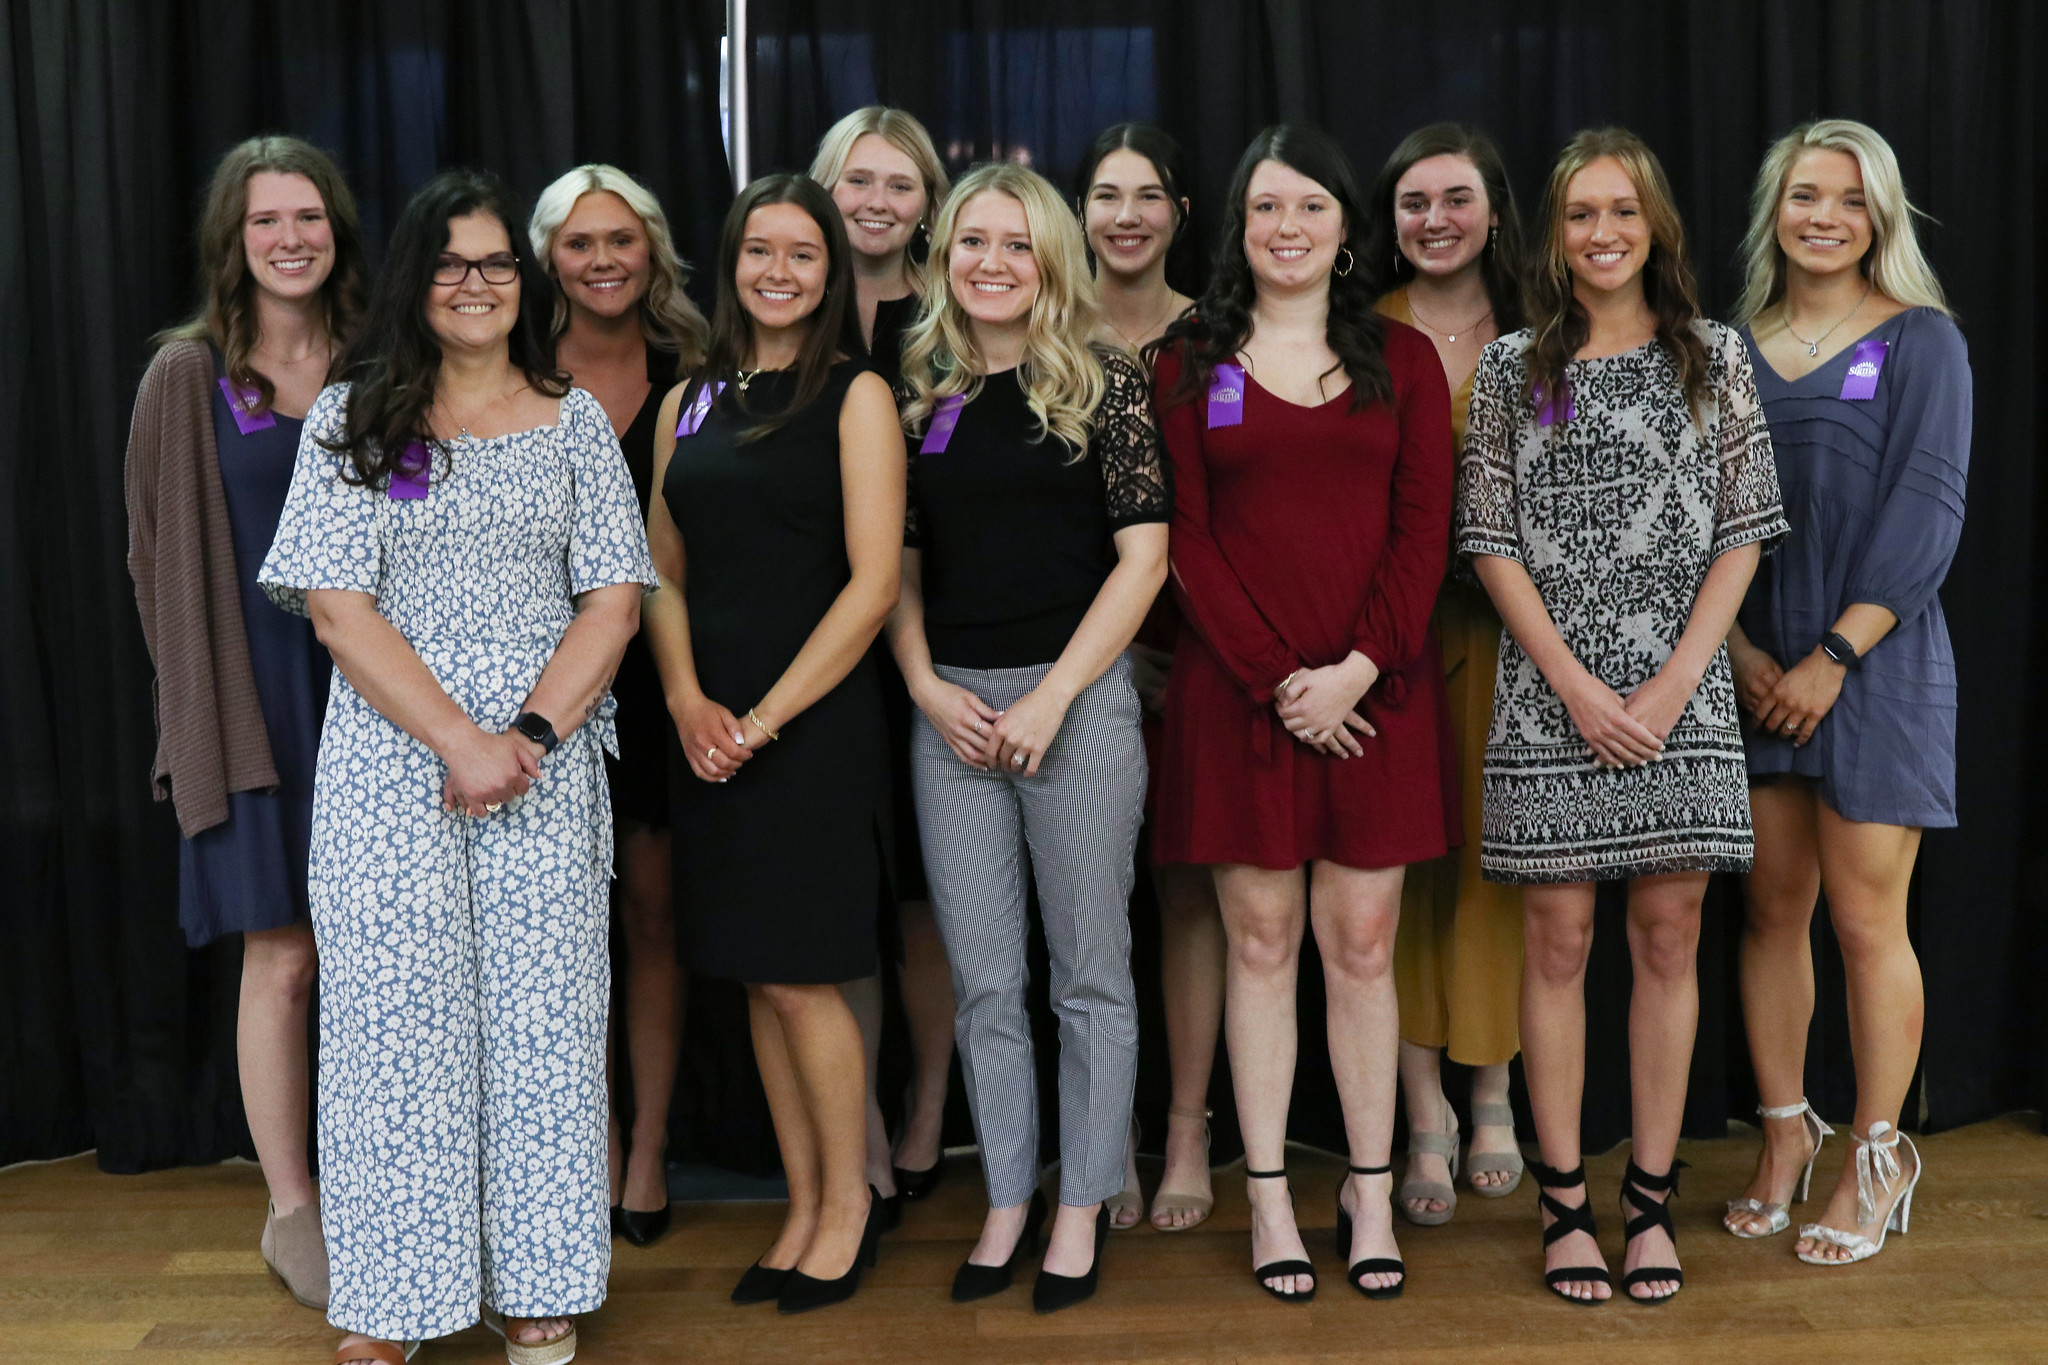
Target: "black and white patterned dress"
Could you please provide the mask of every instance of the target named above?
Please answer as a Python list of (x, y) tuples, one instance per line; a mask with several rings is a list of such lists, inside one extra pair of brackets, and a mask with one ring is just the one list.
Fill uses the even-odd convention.
[[(1568, 366), (1570, 417), (1541, 425), (1524, 390), (1532, 333), (1522, 330), (1487, 346), (1476, 373), (1458, 487), (1456, 549), (1461, 555), (1497, 555), (1523, 564), (1574, 657), (1623, 697), (1650, 679), (1673, 653), (1714, 559), (1746, 543), (1773, 545), (1787, 535), (1771, 447), (1749, 360), (1738, 334), (1713, 322), (1695, 323), (1710, 355), (1708, 399), (1694, 422), (1672, 357), (1657, 343)], [(1504, 630), (1484, 770), (1481, 873), (1490, 881), (1558, 884), (1683, 871), (1745, 871), (1752, 865), (1753, 845), (1743, 746), (1728, 655), (1721, 648), (1667, 738), (1662, 759), (1634, 769), (1602, 770), (1553, 687)]]

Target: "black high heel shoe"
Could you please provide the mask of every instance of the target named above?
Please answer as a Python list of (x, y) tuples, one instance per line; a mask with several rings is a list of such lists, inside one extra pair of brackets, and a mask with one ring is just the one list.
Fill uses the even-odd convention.
[[(1641, 1169), (1631, 1158), (1627, 1165), (1620, 1193), (1625, 1215), (1631, 1206), (1637, 1213), (1625, 1223), (1625, 1244), (1655, 1228), (1661, 1228), (1676, 1249), (1675, 1229), (1669, 1209), (1669, 1200), (1677, 1196), (1679, 1171), (1689, 1164), (1675, 1158), (1669, 1171), (1663, 1176), (1653, 1176)], [(1660, 1295), (1637, 1296), (1628, 1292), (1634, 1285), (1661, 1282), (1683, 1286), (1682, 1268), (1644, 1266), (1625, 1274), (1621, 1283), (1621, 1292), (1635, 1303), (1657, 1306), (1676, 1296), (1677, 1288)], [(1667, 1198), (1661, 1202), (1648, 1198), (1646, 1193), (1667, 1193)]]
[(884, 1201), (874, 1187), (870, 1186), (870, 1206), (859, 1247), (852, 1265), (846, 1273), (832, 1280), (823, 1280), (792, 1269), (778, 1296), (778, 1311), (783, 1314), (795, 1314), (830, 1306), (851, 1298), (857, 1290), (863, 1269), (875, 1263), (884, 1209)]
[(777, 1300), (794, 1271), (790, 1268), (778, 1269), (764, 1267), (757, 1262), (749, 1267), (731, 1293), (730, 1300), (735, 1305), (744, 1306)]
[[(1317, 1272), (1308, 1260), (1290, 1260), (1270, 1263), (1255, 1268), (1252, 1273), (1259, 1286), (1275, 1298), (1291, 1303), (1305, 1303), (1313, 1299), (1315, 1292), (1314, 1284), (1306, 1291), (1283, 1291), (1267, 1283), (1270, 1278), (1312, 1276)], [(1245, 1179), (1286, 1179), (1286, 1170), (1256, 1171), (1246, 1169)]]
[(1104, 1247), (1111, 1227), (1111, 1216), (1106, 1203), (1098, 1209), (1094, 1241), (1094, 1258), (1088, 1271), (1080, 1276), (1064, 1276), (1041, 1269), (1034, 1283), (1032, 1296), (1034, 1309), (1040, 1314), (1047, 1314), (1078, 1304), (1093, 1296), (1097, 1288)]
[(671, 1206), (665, 1202), (661, 1208), (650, 1211), (641, 1211), (618, 1207), (613, 1210), (613, 1225), (615, 1233), (637, 1247), (645, 1247), (660, 1239), (669, 1230), (671, 1221)]
[[(1392, 1299), (1400, 1296), (1405, 1288), (1405, 1263), (1401, 1258), (1362, 1258), (1348, 1264), (1347, 1279), (1361, 1294), (1370, 1299)], [(1337, 1195), (1336, 1243), (1340, 1258), (1349, 1261), (1353, 1234), (1353, 1215), (1343, 1208), (1341, 1183)], [(1402, 1278), (1392, 1286), (1377, 1289), (1365, 1287), (1361, 1281), (1366, 1274), (1398, 1274)], [(1346, 1166), (1350, 1175), (1391, 1175), (1391, 1164), (1374, 1167)]]
[(899, 1197), (906, 1202), (919, 1202), (930, 1197), (942, 1183), (945, 1173), (944, 1154), (930, 1167), (921, 1171), (914, 1171), (899, 1167), (892, 1167), (893, 1175)]
[[(1549, 1190), (1581, 1187), (1586, 1183), (1583, 1162), (1571, 1172), (1562, 1172), (1539, 1161), (1528, 1163), (1528, 1170), (1536, 1179), (1540, 1210), (1550, 1213), (1555, 1221), (1542, 1233), (1544, 1247), (1574, 1232), (1582, 1232), (1597, 1242), (1597, 1229), (1590, 1205), (1567, 1206), (1550, 1194)], [(1553, 1294), (1576, 1306), (1598, 1306), (1607, 1300), (1599, 1298), (1576, 1298), (1558, 1287), (1566, 1282), (1581, 1281), (1612, 1285), (1610, 1272), (1603, 1266), (1558, 1267), (1545, 1275), (1546, 1285)]]
[(956, 1303), (972, 1302), (1004, 1292), (1011, 1286), (1016, 1272), (1035, 1248), (1040, 1231), (1048, 1213), (1048, 1205), (1042, 1190), (1034, 1191), (1022, 1230), (1010, 1256), (1003, 1264), (993, 1266), (964, 1262), (956, 1272), (951, 1292), (952, 1301)]

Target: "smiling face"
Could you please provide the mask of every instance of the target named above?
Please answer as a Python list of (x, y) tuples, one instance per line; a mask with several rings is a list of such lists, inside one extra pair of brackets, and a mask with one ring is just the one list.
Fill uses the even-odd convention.
[[(503, 344), (517, 323), (522, 286), (515, 272), (506, 284), (488, 282), (481, 269), (471, 268), (458, 284), (430, 284), (426, 306), (427, 325), (445, 348), (453, 350), (487, 350)], [(488, 211), (480, 210), (449, 220), (449, 240), (441, 255), (444, 265), (461, 259), (484, 261), (495, 273), (518, 268), (505, 224)]]
[(959, 214), (948, 252), (948, 279), (955, 298), (974, 323), (994, 327), (1014, 326), (1026, 320), (1039, 292), (1040, 274), (1023, 203), (1004, 192), (987, 189), (968, 202)]
[(824, 232), (805, 209), (794, 203), (765, 204), (749, 212), (744, 228), (733, 281), (738, 299), (757, 326), (774, 331), (790, 327), (812, 314), (823, 300), (829, 279), (829, 256)]
[(247, 269), (258, 288), (283, 299), (295, 301), (311, 298), (326, 283), (335, 263), (334, 235), (325, 203), (311, 180), (300, 174), (262, 170), (248, 178), (242, 236)]
[(1817, 276), (1856, 268), (1874, 243), (1874, 233), (1860, 166), (1850, 153), (1817, 147), (1803, 153), (1792, 166), (1778, 204), (1776, 239), (1791, 264)]
[(1603, 155), (1570, 177), (1564, 195), (1562, 239), (1566, 261), (1578, 288), (1603, 293), (1616, 291), (1636, 280), (1647, 261), (1653, 236), (1636, 188), (1619, 159)]
[(1276, 160), (1265, 160), (1254, 169), (1247, 186), (1244, 250), (1258, 289), (1279, 292), (1294, 292), (1325, 287), (1348, 229), (1342, 209), (1328, 188)]
[(600, 190), (586, 193), (578, 199), (557, 233), (550, 259), (570, 306), (606, 318), (620, 317), (639, 303), (649, 287), (651, 254), (645, 226), (624, 200), (614, 193)]
[(1176, 203), (1167, 190), (1158, 170), (1148, 156), (1124, 147), (1106, 155), (1097, 167), (1083, 207), (1086, 238), (1102, 269), (1121, 276), (1139, 277), (1164, 257), (1186, 212), (1185, 202)]
[(879, 134), (867, 133), (856, 139), (832, 188), (832, 197), (843, 215), (850, 244), (860, 255), (872, 258), (889, 258), (905, 251), (926, 211), (928, 201), (921, 174), (911, 158)]
[(1395, 190), (1393, 207), (1397, 247), (1418, 273), (1444, 279), (1478, 262), (1498, 217), (1491, 209), (1482, 177), (1473, 162), (1463, 155), (1441, 154), (1417, 161), (1399, 178)]

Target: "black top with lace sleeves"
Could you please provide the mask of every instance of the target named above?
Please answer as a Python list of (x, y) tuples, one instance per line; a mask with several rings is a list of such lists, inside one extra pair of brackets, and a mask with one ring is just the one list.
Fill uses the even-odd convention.
[(919, 550), (927, 640), (935, 663), (978, 669), (1028, 667), (1056, 661), (1118, 559), (1112, 536), (1130, 525), (1169, 522), (1173, 504), (1164, 447), (1151, 411), (1149, 387), (1136, 365), (1118, 353), (1103, 355), (1106, 387), (1087, 447), (1077, 460), (1070, 445), (1041, 431), (1016, 370), (990, 375), (975, 399), (964, 407), (944, 451), (921, 452), (922, 437), (912, 435), (906, 545)]

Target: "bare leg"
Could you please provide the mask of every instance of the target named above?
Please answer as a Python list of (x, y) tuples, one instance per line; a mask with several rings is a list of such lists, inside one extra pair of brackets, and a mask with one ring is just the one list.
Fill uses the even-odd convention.
[(795, 1268), (818, 1228), (823, 1178), (817, 1127), (806, 1106), (779, 1014), (767, 997), (767, 987), (749, 986), (747, 992), (752, 1039), (789, 1192), (785, 1221), (776, 1241), (758, 1260), (764, 1268), (782, 1270)]
[[(860, 1030), (838, 987), (825, 985), (762, 984), (749, 986), (750, 1001), (757, 1000), (773, 1015), (788, 1063), (790, 1085), (801, 1111), (792, 1117), (807, 1128), (807, 1148), (818, 1172), (815, 1229), (797, 1261), (798, 1268), (813, 1278), (834, 1280), (851, 1269), (859, 1250), (870, 1206), (870, 1194), (863, 1170), (866, 1069)], [(776, 1112), (778, 1142), (782, 1142), (782, 1113)]]
[[(1399, 918), (1403, 867), (1363, 870), (1320, 861), (1314, 865), (1309, 906), (1326, 982), (1328, 1044), (1344, 1117), (1351, 1165), (1388, 1165), (1398, 1072), (1399, 1020), (1391, 957)], [(1342, 1201), (1354, 1218), (1349, 1263), (1368, 1258), (1400, 1258), (1392, 1227), (1392, 1173), (1349, 1176)], [(1401, 1274), (1374, 1272), (1359, 1278), (1364, 1289), (1386, 1289), (1401, 1283)]]
[(871, 976), (842, 984), (839, 989), (858, 1027), (863, 1047), (866, 1080), (864, 1097), (863, 1160), (866, 1183), (873, 1186), (885, 1199), (896, 1194), (888, 1137), (876, 1090), (876, 1080), (883, 1027), (883, 1002), (880, 976)]
[[(1701, 906), (1708, 874), (1688, 872), (1635, 878), (1630, 885), (1627, 928), (1634, 977), (1629, 1026), (1633, 1161), (1646, 1173), (1659, 1176), (1671, 1170), (1681, 1124), (1698, 1019), (1697, 952)], [(1675, 1247), (1661, 1229), (1653, 1228), (1629, 1244), (1624, 1271), (1679, 1265)], [(1630, 1293), (1637, 1298), (1658, 1298), (1676, 1291), (1678, 1284), (1654, 1279), (1631, 1287)]]
[[(1744, 1021), (1761, 1104), (1773, 1108), (1798, 1104), (1804, 1096), (1804, 1061), (1815, 996), (1810, 927), (1820, 887), (1816, 794), (1811, 784), (1794, 776), (1750, 792), (1756, 854), (1752, 872), (1744, 879), (1744, 912), (1739, 963)], [(1768, 1204), (1788, 1204), (1813, 1145), (1805, 1118), (1762, 1119), (1764, 1145), (1744, 1196)], [(1723, 1218), (1726, 1226), (1756, 1236), (1768, 1232), (1768, 1219), (1756, 1213), (1730, 1212)]]
[(928, 901), (913, 900), (898, 904), (905, 959), (900, 979), (903, 1003), (909, 1027), (913, 1066), (913, 1087), (903, 1128), (892, 1162), (906, 1170), (923, 1172), (940, 1160), (943, 1119), (954, 1041), (955, 1005), (945, 948)]
[[(1585, 1067), (1584, 1051), (1585, 1029), (1584, 981), (1593, 935), (1594, 887), (1589, 883), (1527, 886), (1524, 893), (1525, 960), (1520, 1015), (1525, 1069), (1543, 1162), (1563, 1172), (1581, 1165), (1580, 1117)], [(1546, 1271), (1567, 1266), (1605, 1266), (1595, 1239), (1574, 1231), (1546, 1247)], [(1583, 1280), (1562, 1282), (1557, 1288), (1571, 1298), (1605, 1299), (1612, 1293), (1608, 1284)], [(1582, 1186), (1548, 1191), (1564, 1206), (1579, 1207), (1588, 1193)]]
[[(1858, 1094), (1853, 1130), (1860, 1137), (1881, 1121), (1897, 1126), (1919, 1052), (1924, 1021), (1924, 995), (1920, 969), (1907, 932), (1906, 895), (1922, 832), (1916, 828), (1848, 821), (1821, 803), (1818, 822), (1821, 873), (1844, 963)], [(1858, 1222), (1853, 1141), (1844, 1153), (1843, 1175), (1819, 1221), (1832, 1229), (1860, 1231), (1874, 1240), (1890, 1202), (1881, 1183), (1875, 1191), (1881, 1220), (1865, 1225)], [(1844, 1261), (1850, 1253), (1829, 1243), (1819, 1243), (1820, 1253)], [(1901, 1152), (1901, 1181), (1912, 1178), (1911, 1157)], [(1815, 1245), (1802, 1238), (1798, 1249), (1809, 1250)]]
[(283, 1216), (312, 1201), (316, 1194), (308, 1163), (309, 1067), (306, 1018), (317, 973), (317, 955), (311, 926), (299, 924), (284, 928), (246, 933), (237, 1022), (238, 1067), (247, 1122), (276, 1213)]
[[(1160, 908), (1162, 937), (1161, 976), (1171, 1079), (1171, 1094), (1166, 1139), (1166, 1164), (1158, 1191), (1213, 1198), (1206, 1122), (1193, 1116), (1205, 1112), (1216, 1043), (1223, 1019), (1227, 942), (1211, 872), (1205, 866), (1165, 865), (1152, 868)], [(1153, 1226), (1164, 1228), (1185, 1226), (1201, 1220), (1191, 1209), (1158, 1209), (1156, 1193)]]
[[(1403, 1041), (1399, 1045), (1399, 1074), (1411, 1129), (1426, 1132), (1449, 1132), (1454, 1115), (1441, 1087), (1441, 1048)], [(1414, 1151), (1409, 1155), (1407, 1177), (1418, 1181), (1451, 1183), (1448, 1160), (1432, 1152)], [(1413, 1212), (1441, 1213), (1450, 1206), (1445, 1200), (1423, 1197), (1404, 1201)]]
[(621, 1197), (625, 1209), (646, 1212), (660, 1209), (668, 1203), (665, 1162), (668, 1115), (679, 1049), (684, 983), (676, 953), (670, 893), (670, 848), (668, 832), (631, 824), (622, 842), (623, 869), (621, 911), (626, 943), (626, 1031), (633, 1076), (635, 1122), (622, 1178)]
[[(1307, 917), (1307, 888), (1300, 870), (1276, 871), (1240, 865), (1217, 866), (1215, 884), (1228, 943), (1225, 1032), (1249, 1170), (1278, 1170), (1284, 1166), (1285, 1135), (1297, 1054), (1295, 1003), (1299, 948)], [(1286, 1186), (1278, 1180), (1249, 1180), (1246, 1187), (1251, 1208), (1253, 1266), (1307, 1258)], [(1265, 1282), (1283, 1293), (1305, 1292), (1313, 1286), (1313, 1276), (1287, 1274)]]

